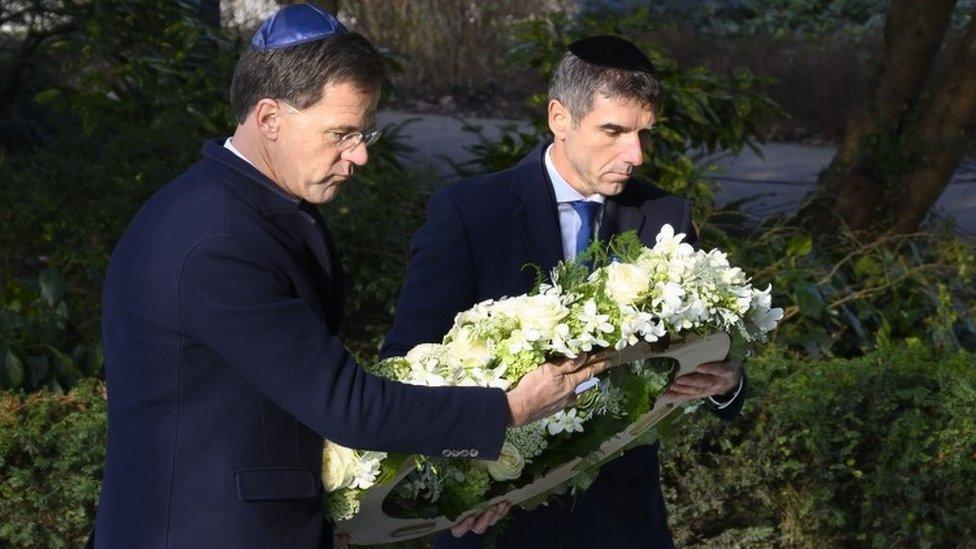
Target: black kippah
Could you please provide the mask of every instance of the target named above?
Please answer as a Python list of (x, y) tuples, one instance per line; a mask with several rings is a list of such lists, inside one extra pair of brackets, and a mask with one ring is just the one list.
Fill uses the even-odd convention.
[(656, 72), (652, 63), (643, 52), (632, 43), (622, 38), (611, 35), (598, 35), (577, 40), (568, 46), (569, 51), (584, 61), (596, 65), (611, 68), (633, 71), (641, 71), (655, 76)]

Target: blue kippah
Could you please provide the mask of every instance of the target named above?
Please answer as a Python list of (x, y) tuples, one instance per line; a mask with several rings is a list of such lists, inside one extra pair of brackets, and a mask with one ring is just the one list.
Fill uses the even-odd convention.
[(251, 40), (252, 47), (259, 50), (284, 48), (329, 37), (343, 35), (349, 31), (332, 15), (318, 7), (310, 4), (295, 4), (284, 7), (264, 21)]

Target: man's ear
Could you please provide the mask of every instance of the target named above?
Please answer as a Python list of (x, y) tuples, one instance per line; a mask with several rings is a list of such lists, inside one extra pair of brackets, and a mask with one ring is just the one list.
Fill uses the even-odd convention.
[(572, 127), (573, 123), (571, 113), (559, 100), (553, 99), (548, 102), (548, 124), (551, 132), (557, 140), (565, 139)]
[(284, 113), (279, 103), (271, 99), (265, 98), (258, 101), (250, 115), (254, 117), (256, 126), (264, 138), (272, 141), (277, 139), (280, 133), (282, 117)]

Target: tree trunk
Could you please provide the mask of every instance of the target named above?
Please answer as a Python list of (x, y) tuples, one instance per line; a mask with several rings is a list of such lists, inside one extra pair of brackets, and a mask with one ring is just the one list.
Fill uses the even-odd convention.
[(945, 79), (920, 112), (916, 131), (911, 134), (907, 152), (916, 163), (916, 167), (897, 180), (895, 199), (892, 204), (895, 214), (895, 229), (900, 232), (911, 232), (917, 228), (944, 190), (953, 172), (963, 158), (976, 129), (976, 8), (974, 8), (970, 23), (962, 42), (959, 46)]
[(889, 224), (886, 206), (902, 162), (900, 146), (910, 128), (908, 122), (917, 106), (915, 102), (926, 88), (934, 60), (941, 46), (956, 0), (934, 0), (927, 2), (912, 0), (893, 0), (886, 17), (883, 49), (874, 83), (874, 92), (862, 107), (861, 114), (852, 117), (848, 123), (843, 140), (833, 161), (821, 175), (818, 187), (798, 215), (798, 221), (819, 233), (833, 232), (840, 221), (855, 230), (864, 230), (880, 224)]

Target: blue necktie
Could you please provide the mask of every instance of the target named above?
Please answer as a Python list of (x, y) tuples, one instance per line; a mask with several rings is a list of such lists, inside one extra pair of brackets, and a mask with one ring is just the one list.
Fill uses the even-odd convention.
[(596, 216), (599, 211), (601, 204), (597, 202), (578, 200), (569, 202), (580, 218), (581, 224), (576, 236), (576, 252), (577, 256), (587, 249), (592, 239), (595, 225)]

